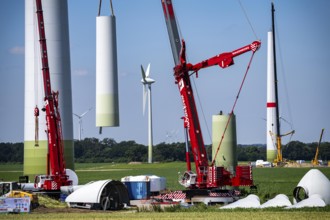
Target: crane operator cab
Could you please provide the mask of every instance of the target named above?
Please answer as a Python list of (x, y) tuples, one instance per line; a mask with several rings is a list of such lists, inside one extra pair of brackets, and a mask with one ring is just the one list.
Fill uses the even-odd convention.
[(195, 185), (196, 183), (197, 174), (196, 174), (191, 171), (185, 171), (185, 173), (184, 174), (179, 176), (179, 183), (183, 186), (187, 188), (191, 188), (190, 187)]
[(50, 180), (50, 176), (46, 175), (39, 175), (35, 176), (35, 178), (34, 187), (38, 189), (42, 189), (44, 186), (44, 184), (46, 180)]

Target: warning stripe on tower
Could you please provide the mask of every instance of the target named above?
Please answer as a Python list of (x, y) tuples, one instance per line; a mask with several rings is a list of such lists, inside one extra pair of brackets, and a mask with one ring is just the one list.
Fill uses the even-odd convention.
[(272, 108), (276, 107), (276, 103), (274, 102), (267, 102), (267, 108)]

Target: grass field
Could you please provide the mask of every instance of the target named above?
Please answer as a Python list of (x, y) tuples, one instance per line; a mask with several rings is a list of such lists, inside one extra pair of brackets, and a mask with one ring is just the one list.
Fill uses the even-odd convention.
[(81, 214), (82, 213), (52, 213), (42, 214), (38, 213), (14, 215), (0, 215), (0, 219), (49, 219), (79, 219), (83, 220), (90, 219), (100, 219), (123, 220), (125, 219), (130, 220), (157, 220), (161, 219), (174, 220), (178, 219), (201, 220), (225, 220), (229, 219), (234, 220), (265, 220), (263, 219), (272, 220), (278, 220), (282, 219), (293, 220), (302, 220), (319, 219), (325, 220), (330, 218), (330, 212), (325, 212), (320, 209), (312, 209), (283, 211), (279, 210), (255, 210), (257, 209), (248, 210), (222, 211), (219, 209), (215, 211), (207, 211), (203, 212), (199, 211), (189, 212), (163, 212), (159, 213), (155, 212), (141, 212), (135, 213), (128, 211), (106, 212), (93, 212)]
[[(323, 219), (330, 219), (330, 206), (323, 208), (319, 208), (296, 210), (273, 209), (269, 210), (225, 210), (220, 210), (214, 207), (195, 210), (179, 210), (179, 212), (163, 212), (159, 213), (155, 212), (142, 212), (134, 213), (126, 210), (115, 212), (108, 212), (104, 213), (100, 212), (83, 213), (48, 213), (46, 218), (57, 219), (105, 219), (109, 218), (114, 219), (211, 219), (252, 219), (265, 219), (266, 215), (268, 219), (310, 219), (314, 218)], [(186, 167), (185, 163), (179, 162), (172, 163), (138, 164), (105, 164), (101, 163), (85, 164), (75, 164), (76, 172), (79, 178), (79, 184), (83, 184), (93, 180), (110, 179), (120, 180), (123, 176), (153, 174), (159, 176), (167, 177), (167, 188), (174, 190), (184, 189), (178, 183), (178, 172), (184, 172)], [(257, 195), (259, 196), (262, 203), (280, 193), (286, 194), (292, 202), (292, 194), (293, 190), (300, 180), (310, 168), (253, 168), (253, 175), (255, 183), (258, 187)], [(18, 164), (0, 164), (0, 179), (8, 181), (18, 181), (18, 176), (23, 175), (22, 170), (22, 165)], [(33, 213), (28, 215), (0, 215), (0, 218), (9, 219), (19, 218), (26, 219), (45, 219), (44, 213)], [(325, 168), (317, 168), (330, 179), (330, 167)]]

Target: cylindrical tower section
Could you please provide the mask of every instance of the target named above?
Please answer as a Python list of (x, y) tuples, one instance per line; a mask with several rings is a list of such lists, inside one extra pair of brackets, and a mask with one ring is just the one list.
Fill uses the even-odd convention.
[(267, 63), (267, 129), (266, 133), (267, 139), (267, 161), (272, 162), (274, 162), (277, 153), (276, 152), (276, 145), (277, 129), (276, 112), (277, 104), (275, 98), (274, 65), (273, 41), (272, 31), (268, 32)]
[[(237, 165), (237, 147), (236, 124), (236, 119), (234, 114), (233, 114), (228, 125), (227, 129), (221, 144), (219, 152), (216, 156), (215, 161), (216, 166), (222, 166), (224, 167), (233, 174), (235, 174), (235, 169)], [(220, 143), (222, 137), (226, 127), (226, 125), (229, 119), (230, 115), (223, 115), (220, 111), (220, 115), (212, 115), (212, 158), (214, 158)]]
[[(45, 113), (40, 111), (38, 131), (39, 146), (35, 147), (36, 124), (34, 114), (34, 109), (36, 105), (41, 109), (43, 108), (44, 93), (41, 66), (41, 59), (36, 14), (35, 0), (25, 0), (25, 98), (24, 121), (24, 175), (34, 176), (36, 174), (46, 174), (47, 164), (47, 136), (45, 132), (46, 128)], [(55, 91), (59, 91), (59, 106), (61, 117), (64, 146), (64, 155), (66, 164), (66, 168), (74, 169), (74, 154), (73, 131), (72, 106), (71, 77), (68, 17), (68, 9), (66, 0), (60, 0), (46, 1), (42, 1), (45, 26), (45, 30), (50, 73), (52, 88)]]
[(110, 16), (98, 16), (96, 19), (96, 126), (99, 127), (115, 126), (119, 126), (119, 115), (118, 92), (118, 84), (117, 61), (116, 34), (116, 29), (115, 16), (114, 15)]

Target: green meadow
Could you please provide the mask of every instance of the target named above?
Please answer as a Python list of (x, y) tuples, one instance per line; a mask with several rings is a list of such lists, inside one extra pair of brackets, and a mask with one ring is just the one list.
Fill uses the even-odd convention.
[[(277, 208), (261, 210), (256, 209), (242, 210), (219, 210), (216, 206), (208, 207), (201, 206), (194, 209), (185, 209), (179, 208), (165, 211), (155, 210), (153, 212), (143, 211), (138, 212), (130, 210), (112, 212), (68, 213), (47, 213), (47, 215), (43, 213), (33, 213), (26, 215), (0, 215), (0, 218), (9, 219), (19, 218), (26, 219), (42, 219), (46, 218), (55, 219), (105, 219), (109, 218), (114, 219), (198, 219), (202, 218), (207, 219), (252, 219), (285, 219), (309, 219), (313, 218), (324, 219), (330, 219), (330, 206), (323, 208), (307, 208), (296, 210), (286, 210)], [(95, 163), (81, 163), (75, 164), (76, 172), (79, 178), (79, 184), (84, 184), (94, 180), (110, 179), (119, 180), (123, 177), (128, 176), (153, 174), (159, 176), (166, 177), (167, 183), (167, 188), (171, 190), (180, 190), (184, 189), (178, 183), (178, 172), (183, 173), (186, 168), (186, 164), (182, 162), (170, 162), (172, 163), (136, 164)], [(253, 192), (260, 197), (261, 203), (281, 193), (286, 194), (292, 202), (292, 192), (300, 180), (311, 168), (253, 168), (253, 176), (255, 184), (258, 188), (258, 192)], [(18, 181), (18, 177), (23, 174), (21, 164), (0, 164), (0, 179), (7, 181)], [(315, 169), (318, 169), (330, 179), (330, 167), (319, 167)], [(244, 188), (244, 191), (249, 192), (249, 188)]]

